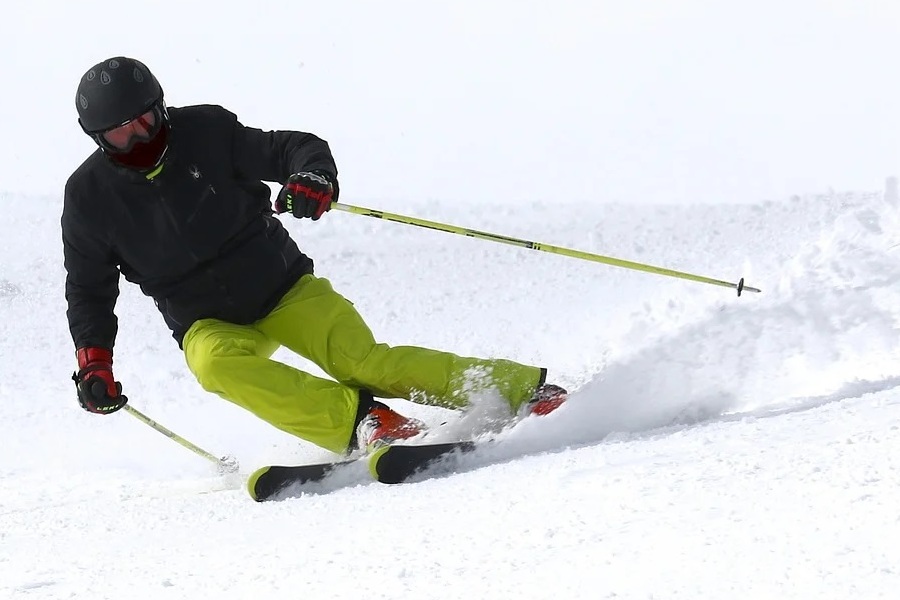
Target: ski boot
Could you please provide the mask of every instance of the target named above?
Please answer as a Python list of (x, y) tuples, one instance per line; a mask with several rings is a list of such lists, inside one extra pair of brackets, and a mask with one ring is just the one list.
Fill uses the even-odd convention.
[(408, 439), (423, 434), (426, 430), (425, 424), (419, 420), (403, 416), (384, 404), (371, 398), (363, 391), (360, 395), (360, 413), (355, 431), (355, 446), (364, 453), (369, 453), (379, 447), (390, 444), (396, 441)]
[(524, 406), (524, 416), (534, 415), (541, 416), (549, 414), (561, 406), (567, 399), (567, 391), (558, 385), (543, 383), (535, 391), (532, 397)]

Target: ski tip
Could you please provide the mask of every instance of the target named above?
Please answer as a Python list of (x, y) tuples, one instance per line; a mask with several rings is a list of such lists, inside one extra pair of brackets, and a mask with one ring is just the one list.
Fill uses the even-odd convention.
[(368, 462), (368, 468), (371, 475), (376, 481), (380, 481), (378, 469), (378, 462), (381, 457), (390, 450), (390, 445), (384, 445), (375, 450), (370, 454)]
[(256, 470), (249, 477), (247, 483), (247, 490), (252, 499), (258, 502), (263, 502), (266, 498), (259, 495), (257, 489), (257, 484), (260, 479), (267, 474), (271, 467), (267, 466)]

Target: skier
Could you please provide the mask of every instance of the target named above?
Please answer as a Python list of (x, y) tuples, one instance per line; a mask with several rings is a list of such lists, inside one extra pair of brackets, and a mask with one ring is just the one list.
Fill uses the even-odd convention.
[[(79, 370), (73, 375), (80, 405), (91, 413), (111, 414), (128, 402), (111, 368), (118, 321), (114, 313), (120, 274), (151, 296), (183, 352), (188, 367), (202, 387), (246, 409), (280, 429), (339, 454), (421, 434), (423, 423), (403, 416), (375, 398), (401, 398), (458, 409), (466, 408), (472, 392), (492, 388), (508, 402), (512, 414), (547, 414), (565, 401), (566, 390), (545, 382), (546, 370), (506, 360), (467, 358), (429, 349), (379, 344), (352, 304), (334, 290), (328, 280), (313, 275), (313, 261), (300, 251), (274, 213), (266, 180), (283, 184), (274, 202), (274, 212), (318, 220), (339, 196), (336, 164), (326, 142), (312, 134), (293, 131), (264, 131), (242, 125), (232, 113), (215, 104), (167, 108), (159, 82), (141, 61), (115, 56), (88, 69), (77, 86), (76, 105), (81, 128), (99, 147), (68, 179), (61, 222), (66, 272), (67, 315)], [(320, 378), (269, 358), (281, 345), (319, 365), (333, 380)]]

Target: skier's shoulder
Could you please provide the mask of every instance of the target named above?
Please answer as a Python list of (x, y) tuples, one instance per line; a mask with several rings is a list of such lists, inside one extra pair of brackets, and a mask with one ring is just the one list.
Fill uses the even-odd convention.
[(108, 160), (98, 148), (82, 162), (69, 177), (65, 186), (64, 198), (67, 205), (76, 202), (82, 202), (84, 198), (88, 198), (92, 195), (96, 194), (104, 179), (110, 177)]
[(169, 118), (175, 128), (181, 125), (202, 124), (209, 126), (232, 126), (237, 120), (236, 115), (227, 109), (220, 105), (214, 104), (197, 104), (185, 106), (168, 108)]

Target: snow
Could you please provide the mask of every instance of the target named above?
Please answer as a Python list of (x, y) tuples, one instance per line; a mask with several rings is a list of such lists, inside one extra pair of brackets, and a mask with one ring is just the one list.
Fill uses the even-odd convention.
[[(545, 3), (265, 3), (252, 11), (240, 2), (118, 6), (115, 27), (92, 18), (107, 3), (37, 0), (8, 7), (0, 31), (0, 50), (23, 59), (4, 65), (5, 80), (32, 82), (32, 95), (0, 94), (5, 144), (0, 153), (0, 504), (0, 597), (15, 600), (71, 598), (241, 598), (271, 596), (318, 598), (892, 598), (900, 585), (900, 327), (900, 205), (884, 178), (897, 168), (897, 8), (876, 1), (733, 4), (564, 2), (548, 11)], [(554, 381), (574, 390), (570, 402), (551, 416), (524, 422), (494, 446), (459, 460), (459, 473), (401, 486), (382, 486), (357, 476), (326, 482), (318, 492), (262, 505), (251, 502), (236, 478), (218, 477), (209, 464), (123, 412), (103, 418), (79, 410), (69, 376), (75, 364), (66, 322), (58, 222), (63, 181), (92, 146), (75, 125), (70, 95), (84, 68), (117, 52), (140, 56), (161, 76), (171, 105), (211, 101), (229, 106), (248, 124), (313, 130), (329, 139), (340, 163), (345, 202), (735, 281), (741, 277), (764, 292), (737, 297), (733, 291), (336, 212), (316, 222), (283, 220), (335, 288), (353, 300), (380, 339), (545, 365)], [(198, 388), (150, 300), (123, 284), (115, 371), (135, 407), (213, 454), (235, 454), (245, 475), (262, 463), (319, 461), (331, 456), (280, 432)], [(397, 401), (395, 407), (433, 423), (448, 418), (444, 410)], [(318, 372), (299, 358), (280, 352), (278, 358)], [(475, 411), (494, 409), (487, 397)]]

